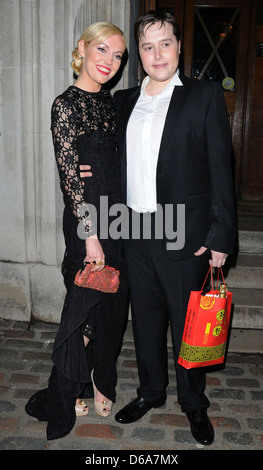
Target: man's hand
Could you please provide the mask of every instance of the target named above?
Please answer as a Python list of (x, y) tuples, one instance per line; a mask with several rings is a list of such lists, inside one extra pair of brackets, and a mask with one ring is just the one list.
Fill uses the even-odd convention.
[(86, 177), (90, 177), (92, 176), (92, 172), (88, 171), (89, 169), (90, 171), (91, 167), (90, 165), (81, 165), (79, 166), (80, 170), (80, 177), (82, 178)]
[[(228, 255), (224, 253), (219, 252), (212, 250), (211, 251), (212, 259), (209, 260), (209, 262), (212, 267), (216, 267), (219, 268), (225, 264), (226, 259)], [(199, 256), (203, 254), (207, 249), (207, 248), (202, 246), (198, 251), (194, 253), (196, 255), (194, 256)]]

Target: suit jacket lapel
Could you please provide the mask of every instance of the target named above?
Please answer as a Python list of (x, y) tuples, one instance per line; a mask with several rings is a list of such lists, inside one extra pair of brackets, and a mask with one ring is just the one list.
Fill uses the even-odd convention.
[(119, 127), (120, 125), (122, 136), (125, 129), (125, 136), (126, 134), (126, 130), (129, 119), (133, 109), (139, 97), (140, 93), (140, 87), (136, 87), (138, 88), (133, 89), (131, 94), (129, 95), (127, 100), (126, 101), (119, 119)]
[(131, 114), (140, 94), (140, 87), (137, 88), (133, 89), (131, 94), (130, 94), (126, 100), (121, 113), (118, 120), (119, 132), (122, 137), (121, 140), (121, 153), (124, 157), (126, 163), (126, 134), (128, 122)]
[(175, 86), (171, 99), (166, 118), (162, 137), (160, 146), (159, 159), (173, 135), (176, 130), (178, 123), (182, 116), (183, 111), (185, 102), (189, 96), (190, 92), (190, 80), (186, 77), (180, 73), (180, 78), (184, 86)]
[(130, 116), (139, 97), (140, 93), (140, 87), (134, 89), (128, 97), (123, 108), (121, 113), (120, 113), (118, 121), (119, 131), (118, 131), (121, 137), (119, 140), (121, 160), (122, 187), (122, 199), (124, 203), (126, 203), (127, 191), (127, 167), (126, 169), (127, 162), (126, 139), (127, 127)]

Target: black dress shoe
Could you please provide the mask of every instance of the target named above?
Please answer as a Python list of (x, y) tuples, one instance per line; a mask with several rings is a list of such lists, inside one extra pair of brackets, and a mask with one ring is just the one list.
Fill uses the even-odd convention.
[(189, 420), (191, 426), (191, 430), (192, 434), (196, 441), (203, 445), (211, 445), (214, 440), (214, 430), (210, 421), (208, 417), (206, 409), (200, 409), (196, 410), (190, 410), (185, 412), (185, 413)]
[(127, 405), (116, 414), (115, 419), (118, 423), (125, 424), (131, 423), (136, 421), (146, 414), (149, 410), (153, 408), (157, 408), (163, 406), (167, 398), (161, 398), (152, 402), (147, 402), (142, 398), (138, 397)]

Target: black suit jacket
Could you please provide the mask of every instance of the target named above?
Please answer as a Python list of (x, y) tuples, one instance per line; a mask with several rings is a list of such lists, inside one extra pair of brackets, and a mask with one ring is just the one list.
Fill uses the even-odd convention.
[[(201, 246), (205, 246), (209, 249), (225, 253), (232, 253), (235, 247), (236, 233), (236, 224), (232, 169), (232, 151), (230, 127), (228, 121), (225, 100), (220, 83), (190, 79), (180, 74), (183, 86), (175, 86), (166, 117), (158, 158), (156, 179), (157, 195), (157, 202), (164, 208), (166, 204), (173, 204), (174, 231), (177, 232), (177, 204), (185, 204), (185, 242), (183, 248), (172, 250), (167, 250), (167, 240), (164, 234), (164, 248), (168, 257), (172, 259), (181, 259), (191, 257)], [(114, 96), (114, 101), (116, 106), (122, 174), (122, 192), (123, 202), (126, 203), (126, 134), (127, 124), (133, 109), (140, 95), (140, 87), (117, 91)]]

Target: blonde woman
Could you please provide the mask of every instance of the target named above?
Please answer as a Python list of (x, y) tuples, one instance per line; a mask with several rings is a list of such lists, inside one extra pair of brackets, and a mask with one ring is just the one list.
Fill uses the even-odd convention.
[[(120, 174), (119, 157), (116, 144), (116, 118), (111, 96), (107, 83), (119, 70), (126, 47), (125, 39), (121, 30), (110, 23), (100, 22), (89, 26), (79, 39), (78, 45), (72, 54), (72, 68), (78, 76), (77, 81), (53, 101), (51, 117), (51, 127), (55, 153), (65, 205), (63, 219), (63, 228), (66, 248), (62, 268), (67, 293), (63, 309), (60, 327), (55, 341), (52, 359), (54, 364), (47, 389), (38, 391), (29, 401), (26, 407), (26, 413), (41, 420), (47, 421), (47, 439), (56, 439), (69, 433), (74, 425), (76, 416), (88, 414), (89, 408), (83, 398), (94, 396), (94, 409), (100, 416), (107, 417), (116, 398), (115, 388), (117, 379), (116, 368), (116, 360), (121, 343), (123, 329), (126, 318), (126, 278), (122, 261), (120, 240), (100, 239), (99, 221), (101, 196), (107, 196), (109, 207), (114, 204), (120, 202)], [(74, 283), (75, 274), (82, 268), (84, 262), (94, 263), (94, 270), (101, 269), (106, 263), (120, 270), (120, 288), (116, 294), (107, 294), (92, 290), (78, 287)], [(79, 165), (92, 164), (92, 178), (80, 179)], [(97, 213), (97, 224), (87, 208), (89, 203), (96, 207)]]

